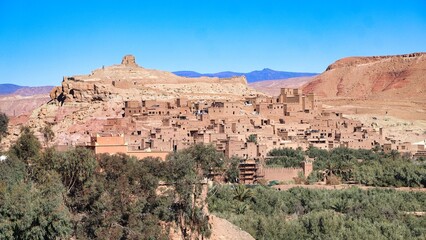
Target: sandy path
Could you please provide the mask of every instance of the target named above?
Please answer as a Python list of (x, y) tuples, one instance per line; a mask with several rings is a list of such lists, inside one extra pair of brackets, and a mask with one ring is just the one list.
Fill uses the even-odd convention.
[(212, 227), (212, 234), (210, 239), (215, 240), (226, 240), (230, 239), (235, 240), (254, 240), (254, 238), (249, 234), (238, 227), (234, 225), (228, 221), (211, 214), (210, 219)]

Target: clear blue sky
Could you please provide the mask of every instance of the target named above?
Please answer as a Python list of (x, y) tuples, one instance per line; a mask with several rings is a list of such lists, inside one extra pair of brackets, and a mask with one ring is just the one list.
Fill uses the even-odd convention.
[(266, 68), (288, 71), (321, 72), (331, 63), (340, 58), (348, 56), (385, 55), (426, 51), (426, 0), (377, 1), (371, 0), (310, 1), (228, 0), (160, 1), (90, 1), (42, 1), (0, 0), (0, 83), (12, 83), (22, 85), (60, 85), (63, 76), (86, 74), (99, 67), (120, 63), (122, 56), (126, 54), (135, 54), (139, 66), (170, 71), (191, 70), (200, 72), (235, 71), (243, 72)]

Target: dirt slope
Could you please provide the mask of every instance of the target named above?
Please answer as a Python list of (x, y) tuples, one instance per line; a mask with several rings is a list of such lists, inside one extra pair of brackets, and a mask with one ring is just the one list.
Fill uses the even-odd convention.
[(421, 100), (426, 100), (426, 53), (414, 53), (402, 55), (365, 57), (350, 57), (341, 59), (330, 65), (325, 72), (317, 76), (303, 87), (303, 91), (308, 93), (313, 92), (325, 98), (338, 98), (394, 100), (400, 99)]
[(25, 114), (30, 114), (35, 109), (48, 102), (50, 98), (48, 94), (39, 94), (28, 96), (24, 96), (14, 94), (10, 95), (4, 95), (0, 96), (0, 112), (4, 112), (9, 116), (17, 116)]
[(242, 230), (225, 219), (221, 218), (218, 217), (214, 215), (210, 215), (211, 217), (212, 234), (210, 238), (212, 240), (226, 240), (230, 239), (237, 240), (249, 240), (254, 239), (250, 234)]

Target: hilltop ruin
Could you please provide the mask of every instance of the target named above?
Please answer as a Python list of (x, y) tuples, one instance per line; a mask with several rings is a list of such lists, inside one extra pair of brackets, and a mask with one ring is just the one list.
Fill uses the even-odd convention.
[(148, 69), (138, 66), (133, 55), (127, 55), (122, 58), (121, 64), (104, 67), (97, 69), (86, 75), (77, 75), (63, 78), (62, 87), (56, 87), (50, 94), (51, 99), (62, 104), (65, 102), (88, 102), (100, 100), (106, 101), (110, 99), (114, 99), (118, 95), (124, 97), (144, 96), (150, 98), (170, 98), (180, 96), (185, 96), (191, 99), (199, 97), (201, 94), (205, 98), (221, 98), (225, 95), (229, 97), (238, 97), (260, 94), (255, 91), (247, 87), (247, 82), (244, 76), (224, 79), (206, 77), (194, 78), (187, 78), (178, 76), (172, 73), (163, 71)]

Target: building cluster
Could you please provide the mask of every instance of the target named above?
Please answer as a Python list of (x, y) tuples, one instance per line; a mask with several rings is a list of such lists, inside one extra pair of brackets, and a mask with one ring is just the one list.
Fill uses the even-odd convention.
[[(340, 113), (324, 111), (320, 102), (314, 94), (303, 94), (300, 89), (282, 88), (279, 97), (249, 97), (242, 101), (221, 101), (203, 100), (191, 101), (184, 98), (178, 98), (171, 101), (139, 100), (124, 102), (123, 117), (119, 118), (108, 119), (103, 131), (94, 135), (91, 140), (91, 147), (98, 153), (112, 153), (121, 152), (140, 157), (151, 156), (164, 158), (168, 153), (186, 148), (196, 143), (211, 144), (216, 147), (217, 151), (223, 152), (226, 157), (238, 157), (244, 160), (260, 163), (264, 160), (270, 150), (277, 148), (299, 148), (306, 149), (311, 146), (323, 149), (331, 149), (339, 147), (345, 147), (359, 149), (371, 149), (377, 146), (387, 150), (404, 148), (414, 153), (413, 147), (390, 142), (382, 136), (382, 131), (365, 125), (358, 121), (345, 118)], [(256, 174), (261, 176), (260, 170), (254, 166), (244, 165), (253, 171), (254, 176), (249, 176), (248, 180), (255, 180)]]

